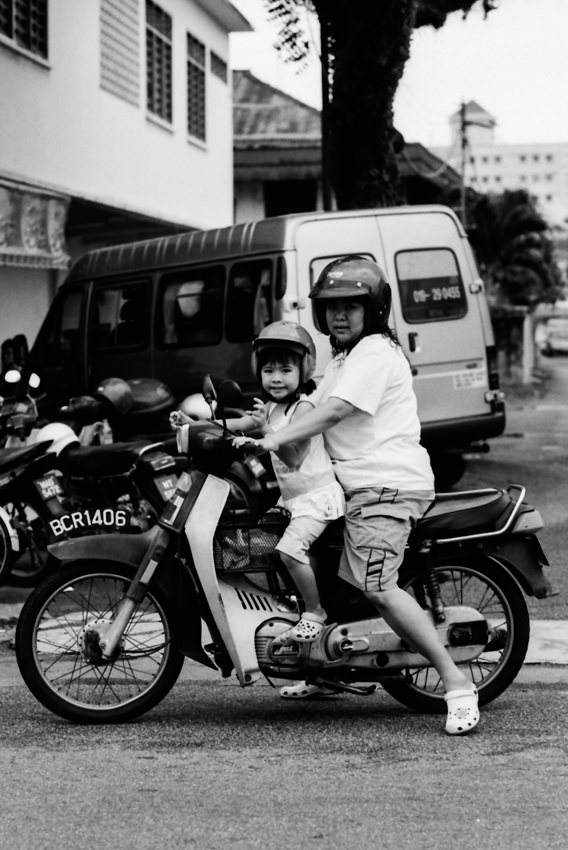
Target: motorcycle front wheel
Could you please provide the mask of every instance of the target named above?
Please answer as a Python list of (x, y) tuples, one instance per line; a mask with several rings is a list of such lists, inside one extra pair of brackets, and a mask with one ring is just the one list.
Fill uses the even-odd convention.
[(117, 563), (80, 562), (58, 569), (33, 591), (24, 605), (17, 624), (15, 642), (17, 662), (24, 681), (35, 697), (47, 708), (65, 719), (78, 723), (116, 723), (132, 720), (152, 708), (164, 698), (178, 679), (185, 657), (173, 646), (170, 607), (158, 588), (150, 589), (138, 605), (126, 627), (116, 657), (109, 662), (95, 657), (89, 646), (90, 636), (112, 621), (134, 574), (129, 568)]
[[(444, 606), (466, 605), (479, 611), (487, 620), (490, 630), (488, 643), (479, 657), (458, 666), (477, 686), (480, 706), (486, 704), (498, 697), (512, 682), (522, 666), (528, 649), (530, 629), (529, 614), (523, 593), (517, 582), (501, 564), (489, 558), (480, 558), (447, 561), (436, 565), (435, 573), (439, 583)], [(417, 667), (404, 669), (399, 676), (380, 681), (383, 688), (400, 703), (422, 712), (445, 712), (444, 687), (440, 677), (434, 667)], [(423, 573), (402, 570), (399, 585), (417, 599), (421, 607), (429, 607)]]

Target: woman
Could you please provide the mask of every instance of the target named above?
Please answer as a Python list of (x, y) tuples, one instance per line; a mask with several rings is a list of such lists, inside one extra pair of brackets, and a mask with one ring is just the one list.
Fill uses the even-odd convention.
[[(431, 620), (415, 600), (396, 584), (409, 532), (434, 498), (433, 476), (427, 452), (420, 444), (420, 429), (410, 367), (394, 332), (388, 326), (392, 291), (381, 269), (373, 262), (356, 254), (333, 261), (324, 269), (310, 293), (320, 331), (330, 336), (333, 356), (312, 399), (317, 406), (298, 421), (258, 441), (260, 450), (278, 452), (282, 447), (321, 433), (346, 499), (345, 540), (339, 570), (340, 577), (361, 589), (396, 633), (417, 648), (433, 664), (443, 681), (448, 712), (445, 731), (452, 735), (468, 733), (479, 721), (477, 689), (456, 665), (439, 640)], [(317, 693), (317, 687), (298, 683), (297, 697)], [(285, 696), (295, 696), (288, 687)]]

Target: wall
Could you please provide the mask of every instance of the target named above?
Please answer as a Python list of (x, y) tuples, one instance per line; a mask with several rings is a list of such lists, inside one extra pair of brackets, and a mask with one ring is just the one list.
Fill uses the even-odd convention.
[(2, 307), (0, 314), (0, 342), (19, 333), (25, 333), (30, 347), (35, 337), (55, 292), (55, 273), (41, 269), (35, 269), (11, 267), (0, 267), (0, 275)]
[(231, 86), (207, 72), (207, 140), (204, 145), (187, 140), (186, 125), (186, 33), (187, 29), (227, 62), (228, 58), (228, 35), (198, 5), (187, 0), (160, 0), (161, 7), (173, 16), (174, 119), (170, 129), (147, 117), (145, 105), (145, 3), (138, 0), (140, 66), (139, 105), (135, 105), (100, 88), (99, 25), (99, 0), (58, 0), (49, 4), (49, 61), (43, 64), (0, 44), (0, 111), (3, 116), (0, 155), (0, 173), (76, 196), (193, 227), (209, 228), (231, 224), (233, 212), (232, 183), (232, 119)]

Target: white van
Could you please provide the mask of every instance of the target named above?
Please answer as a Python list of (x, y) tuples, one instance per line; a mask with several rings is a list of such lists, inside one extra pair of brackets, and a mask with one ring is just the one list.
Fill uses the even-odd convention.
[(309, 289), (323, 267), (335, 257), (357, 253), (375, 260), (385, 271), (394, 291), (391, 321), (411, 363), (422, 426), (422, 439), (440, 473), (446, 467), (445, 484), (461, 476), (463, 451), (503, 432), (506, 414), (499, 387), (494, 340), (485, 294), (466, 235), (453, 211), (443, 206), (415, 206), (372, 210), (288, 215), (209, 231), (198, 231), (88, 252), (73, 268), (56, 296), (32, 349), (32, 361), (41, 369), (44, 388), (53, 401), (93, 390), (103, 377), (155, 377), (169, 384), (177, 399), (200, 389), (203, 374), (208, 373), (217, 381), (227, 377), (239, 382), (248, 396), (258, 392), (250, 364), (251, 340), (269, 322), (284, 317), (301, 322), (313, 335), (318, 349), (318, 373), (329, 358), (329, 340), (315, 330)]

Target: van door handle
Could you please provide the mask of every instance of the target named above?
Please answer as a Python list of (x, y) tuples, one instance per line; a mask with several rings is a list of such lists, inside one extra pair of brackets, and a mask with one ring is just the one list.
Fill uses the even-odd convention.
[(409, 348), (410, 352), (414, 352), (417, 350), (417, 346), (416, 341), (418, 337), (418, 333), (414, 332), (412, 332), (408, 334), (408, 338)]

